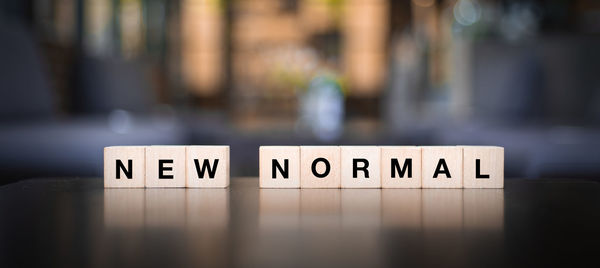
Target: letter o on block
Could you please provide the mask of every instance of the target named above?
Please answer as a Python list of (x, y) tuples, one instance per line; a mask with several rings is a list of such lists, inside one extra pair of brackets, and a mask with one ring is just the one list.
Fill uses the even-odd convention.
[(341, 184), (340, 161), (340, 146), (300, 146), (300, 177), (301, 175), (300, 183), (302, 188), (340, 188)]

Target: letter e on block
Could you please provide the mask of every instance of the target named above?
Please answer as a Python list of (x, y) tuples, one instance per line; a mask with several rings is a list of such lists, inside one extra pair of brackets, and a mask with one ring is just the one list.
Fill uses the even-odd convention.
[(504, 188), (504, 148), (495, 146), (462, 146), (463, 150), (463, 165), (464, 181), (463, 179), (464, 188)]
[(105, 188), (143, 188), (145, 184), (145, 146), (112, 146), (104, 148), (104, 184)]
[(259, 183), (261, 188), (300, 188), (300, 146), (261, 146), (259, 150)]
[(165, 188), (164, 187), (177, 188), (186, 186), (186, 159), (185, 146), (148, 146), (146, 149), (146, 187), (149, 188)]

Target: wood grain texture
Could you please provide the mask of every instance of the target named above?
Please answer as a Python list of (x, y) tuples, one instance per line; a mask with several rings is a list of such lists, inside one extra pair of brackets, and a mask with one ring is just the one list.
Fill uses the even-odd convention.
[[(146, 149), (146, 188), (166, 187), (170, 188), (177, 187), (186, 187), (186, 154), (185, 146), (148, 146)], [(172, 163), (163, 163), (164, 170), (162, 175), (166, 176), (173, 176), (169, 179), (159, 179), (159, 160), (165, 160), (172, 161)]]
[[(191, 188), (225, 188), (229, 186), (230, 182), (230, 146), (186, 146), (186, 187)], [(196, 160), (201, 171), (199, 173), (196, 166)], [(209, 171), (214, 171), (214, 176), (211, 178)], [(208, 166), (204, 166), (205, 159), (207, 160)], [(203, 168), (204, 173), (201, 172)]]
[[(341, 164), (341, 188), (381, 188), (381, 178), (380, 173), (381, 169), (380, 154), (380, 148), (376, 146), (340, 146)], [(365, 160), (368, 162), (358, 162), (356, 165), (357, 169), (354, 173), (354, 161), (358, 160)], [(365, 165), (368, 163), (368, 167), (366, 167), (366, 171), (359, 169)]]
[[(453, 146), (428, 146), (422, 147), (422, 188), (463, 188), (463, 179), (462, 175), (463, 167), (463, 156), (461, 147)], [(450, 176), (447, 176), (447, 174), (438, 172), (436, 177), (436, 169), (439, 171), (447, 171)], [(446, 165), (441, 165), (445, 162)]]
[[(504, 188), (504, 148), (495, 146), (460, 146), (463, 150), (463, 180), (464, 188)], [(480, 164), (479, 173), (480, 177), (484, 177), (489, 176), (489, 178), (477, 178), (477, 161), (478, 159)]]
[[(300, 165), (301, 188), (340, 188), (341, 184), (340, 163), (340, 146), (300, 146), (300, 156), (301, 160)], [(316, 177), (312, 171), (312, 163), (319, 158), (324, 158), (330, 163), (330, 169), (328, 175), (322, 178)], [(316, 171), (320, 174), (325, 174), (325, 166), (323, 162), (318, 162), (316, 165)]]
[[(259, 149), (259, 186), (262, 188), (300, 188), (300, 146), (261, 146)], [(276, 160), (285, 172), (286, 168), (285, 162), (287, 161), (287, 177), (284, 177), (280, 170), (276, 168), (275, 177), (273, 177), (273, 160)]]
[[(104, 188), (143, 188), (145, 185), (145, 146), (112, 146), (104, 148)], [(131, 173), (131, 177), (129, 179), (120, 165), (119, 174), (117, 174), (117, 160), (120, 160), (126, 170)], [(129, 166), (129, 160), (131, 160), (131, 166)]]
[[(421, 163), (421, 147), (411, 146), (381, 146), (381, 180), (382, 188), (422, 188)], [(399, 171), (392, 176), (392, 168), (396, 168), (392, 164), (393, 159), (397, 160), (399, 167), (403, 168), (407, 160), (410, 160), (411, 166), (410, 168), (411, 174), (405, 173), (403, 177), (400, 176)]]

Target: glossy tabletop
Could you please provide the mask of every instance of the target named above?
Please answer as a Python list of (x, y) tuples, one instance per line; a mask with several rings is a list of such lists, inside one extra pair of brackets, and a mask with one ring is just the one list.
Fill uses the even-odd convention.
[(394, 267), (435, 266), (454, 267), (477, 266), (572, 266), (576, 264), (598, 267), (600, 243), (600, 184), (596, 182), (571, 180), (507, 180), (505, 189), (258, 189), (258, 178), (235, 178), (228, 189), (104, 189), (102, 179), (41, 179), (18, 182), (0, 187), (0, 267), (34, 265), (40, 267), (55, 266), (96, 267), (135, 266), (176, 267), (184, 266), (225, 267)]

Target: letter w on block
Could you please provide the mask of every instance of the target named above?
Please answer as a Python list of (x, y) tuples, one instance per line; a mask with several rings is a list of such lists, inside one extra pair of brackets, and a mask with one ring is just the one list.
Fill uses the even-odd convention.
[(186, 186), (192, 188), (223, 188), (228, 187), (230, 182), (229, 167), (230, 161), (229, 146), (186, 146), (186, 161), (187, 165), (186, 176)]
[(261, 146), (259, 150), (259, 183), (261, 188), (300, 188), (300, 146)]

